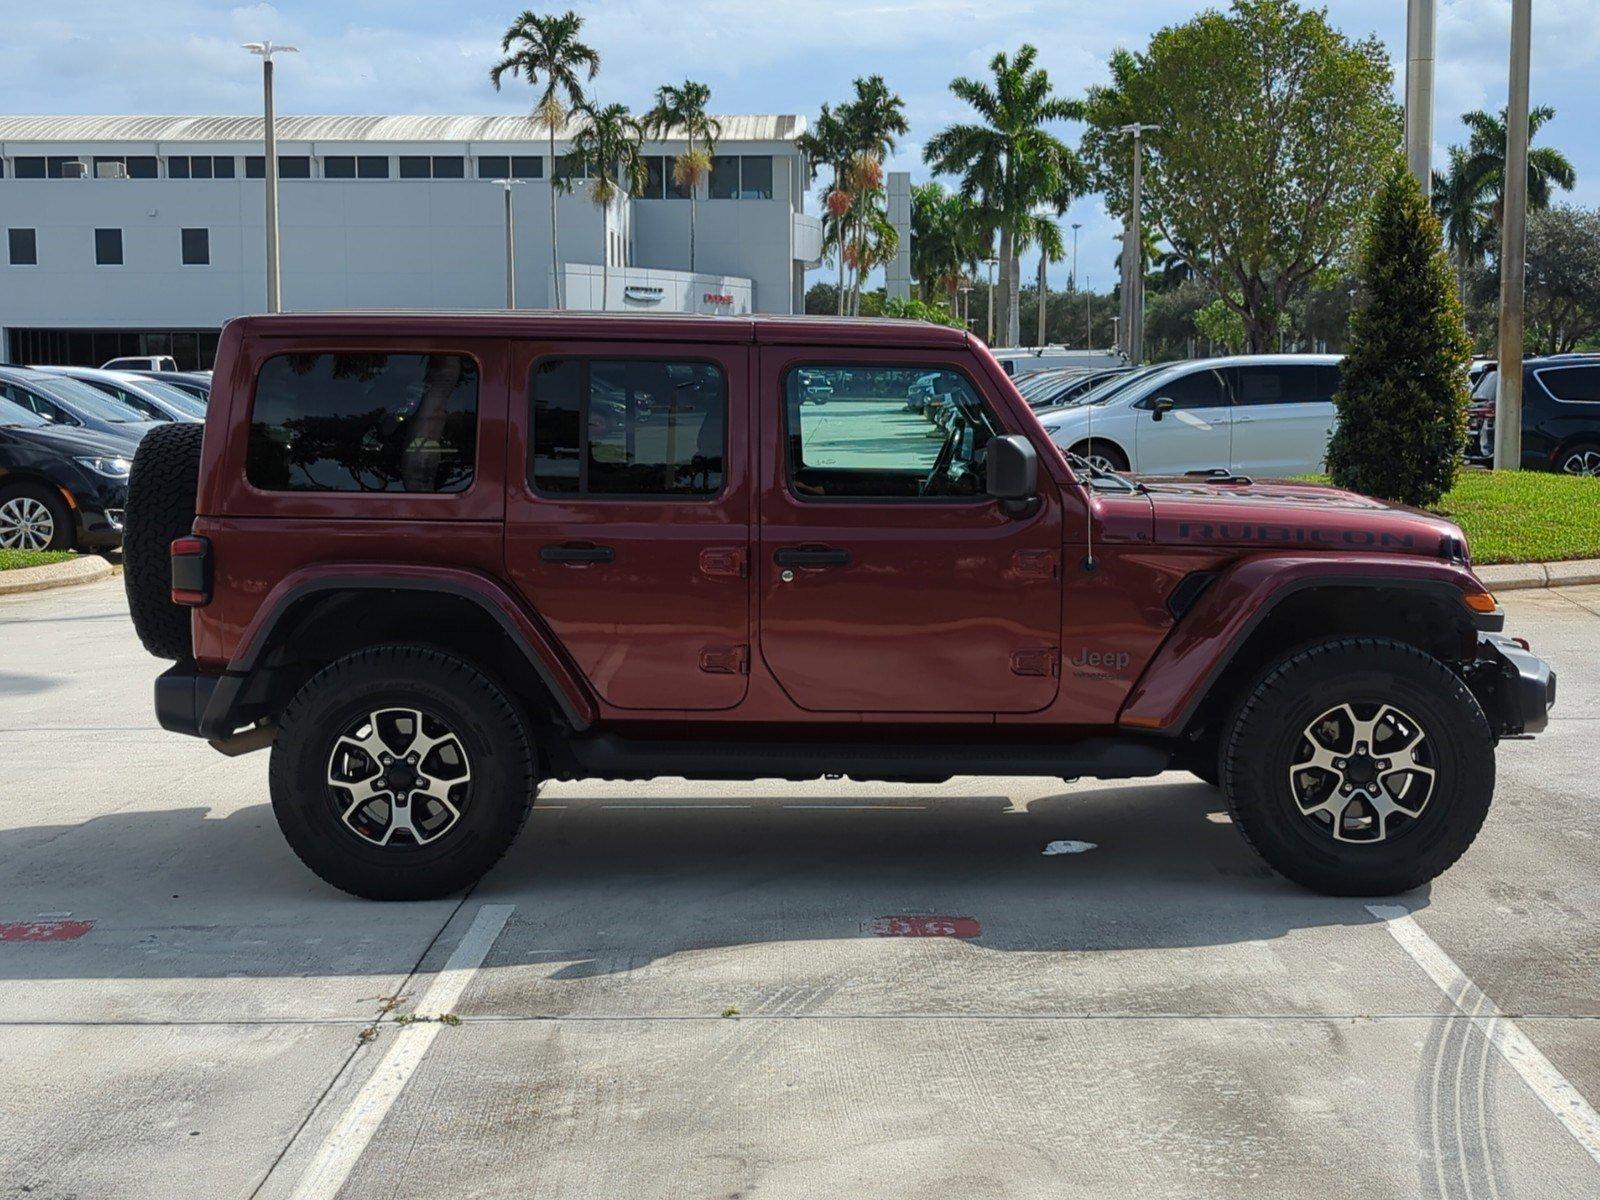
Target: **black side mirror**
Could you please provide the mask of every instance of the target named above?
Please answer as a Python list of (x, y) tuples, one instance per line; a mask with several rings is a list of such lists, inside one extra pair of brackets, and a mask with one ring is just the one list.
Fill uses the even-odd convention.
[(1158, 397), (1149, 404), (1153, 421), (1161, 421), (1164, 415), (1174, 409), (1175, 405), (1174, 401), (1167, 397)]
[(1029, 440), (1021, 434), (993, 436), (985, 446), (986, 488), (988, 495), (1006, 503), (1009, 511), (1016, 505), (1026, 506), (1037, 499), (1038, 454)]

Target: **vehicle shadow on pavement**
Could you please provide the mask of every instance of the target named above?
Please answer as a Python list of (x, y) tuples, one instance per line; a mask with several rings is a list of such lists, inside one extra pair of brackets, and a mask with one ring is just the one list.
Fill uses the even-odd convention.
[[(970, 944), (993, 952), (1086, 952), (1219, 946), (1276, 939), (1306, 927), (1368, 925), (1373, 919), (1360, 901), (1317, 896), (1279, 878), (1258, 861), (1223, 814), (1221, 796), (1198, 782), (1131, 786), (1092, 784), (1018, 805), (1005, 795), (937, 795), (909, 787), (864, 801), (796, 787), (790, 795), (695, 795), (681, 785), (666, 797), (642, 788), (627, 799), (558, 794), (540, 802), (507, 859), (470, 895), (469, 904), (513, 902), (518, 914), (493, 955), (496, 966), (546, 965), (553, 980), (628, 972), (682, 953), (717, 947), (870, 938), (885, 932), (882, 917), (969, 917), (978, 929)], [(251, 805), (218, 820), (200, 808), (116, 812), (78, 824), (11, 829), (0, 834), (0, 868), (10, 877), (1, 922), (60, 912), (96, 922), (82, 942), (2, 948), (0, 979), (228, 975), (393, 974), (415, 966), (421, 932), (442, 928), (460, 897), (423, 904), (381, 904), (344, 896), (305, 871), (283, 842), (267, 805)], [(1045, 855), (1047, 844), (1063, 839), (1094, 844), (1082, 852)], [(1413, 910), (1429, 903), (1426, 887), (1403, 898)]]

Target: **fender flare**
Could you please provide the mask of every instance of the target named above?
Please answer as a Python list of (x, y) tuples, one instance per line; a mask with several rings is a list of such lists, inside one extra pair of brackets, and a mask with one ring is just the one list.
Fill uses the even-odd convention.
[[(359, 590), (429, 592), (465, 599), (490, 616), (523, 652), (575, 731), (585, 731), (598, 721), (598, 710), (583, 680), (561, 652), (555, 639), (499, 581), (477, 572), (415, 564), (374, 562), (366, 563), (317, 564), (288, 574), (269, 592), (239, 640), (238, 649), (226, 669), (229, 676), (248, 677), (284, 615), (299, 601), (322, 593)], [(208, 709), (208, 727), (218, 727)]]
[(1489, 593), (1464, 564), (1441, 559), (1377, 555), (1319, 556), (1261, 554), (1243, 558), (1222, 572), (1171, 630), (1130, 691), (1117, 718), (1117, 724), (1142, 733), (1180, 733), (1241, 647), (1275, 608), (1294, 595), (1325, 587), (1400, 589), (1429, 593), (1460, 607), (1462, 614), (1480, 632), (1498, 632), (1505, 621), (1500, 607), (1481, 613), (1465, 606), (1466, 595)]

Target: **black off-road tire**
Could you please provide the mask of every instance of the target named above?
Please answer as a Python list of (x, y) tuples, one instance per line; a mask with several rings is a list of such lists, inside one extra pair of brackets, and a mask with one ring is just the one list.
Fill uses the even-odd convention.
[(147, 651), (160, 659), (186, 660), (192, 657), (190, 609), (171, 603), (170, 542), (193, 531), (204, 426), (198, 423), (174, 422), (156, 426), (144, 436), (132, 461), (123, 531), (124, 586), (135, 631)]
[[(1389, 639), (1351, 637), (1319, 643), (1292, 653), (1268, 668), (1256, 681), (1224, 735), (1223, 787), (1234, 823), (1252, 847), (1278, 872), (1312, 890), (1338, 896), (1388, 896), (1420, 886), (1453, 865), (1473, 842), (1487, 816), (1495, 781), (1494, 735), (1477, 700), (1454, 670), (1416, 647)], [(1433, 791), (1419, 815), (1385, 840), (1359, 844), (1338, 841), (1324, 827), (1301, 812), (1288, 782), (1304, 730), (1321, 715), (1343, 702), (1393, 704), (1414, 719), (1427, 736), (1436, 776)]]
[[(457, 893), (477, 882), (505, 854), (525, 823), (538, 787), (535, 753), (523, 714), (494, 681), (468, 661), (428, 647), (384, 644), (353, 653), (322, 669), (303, 686), (285, 710), (271, 752), (269, 780), (273, 809), (285, 837), (300, 859), (327, 883), (354, 895), (375, 900), (427, 900)], [(340, 798), (328, 781), (330, 757), (342, 730), (371, 710), (387, 707), (416, 707), (441, 721), (458, 735), (471, 765), (472, 784), (458, 822), (432, 842), (380, 845), (361, 837), (340, 819)]]

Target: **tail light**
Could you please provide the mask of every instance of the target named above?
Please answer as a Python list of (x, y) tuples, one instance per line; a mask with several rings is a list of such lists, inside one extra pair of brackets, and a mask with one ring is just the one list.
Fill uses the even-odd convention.
[(212, 578), (211, 547), (208, 538), (190, 535), (176, 539), (170, 544), (171, 602), (179, 606), (199, 607), (208, 604), (211, 598)]

